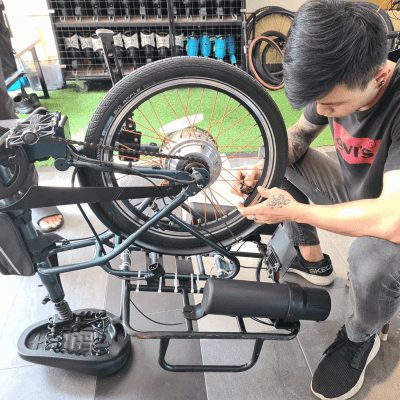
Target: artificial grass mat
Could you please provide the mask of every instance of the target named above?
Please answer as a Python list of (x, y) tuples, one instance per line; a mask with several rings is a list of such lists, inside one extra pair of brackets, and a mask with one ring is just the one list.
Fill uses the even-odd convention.
[[(186, 115), (201, 113), (205, 114), (214, 112), (211, 129), (213, 136), (217, 135), (221, 136), (220, 142), (227, 152), (235, 149), (229, 147), (234, 140), (237, 149), (239, 145), (247, 143), (252, 140), (251, 135), (260, 135), (252, 130), (251, 125), (255, 121), (251, 118), (247, 118), (247, 123), (243, 119), (237, 126), (233, 125), (246, 111), (240, 107), (237, 111), (234, 103), (227, 104), (229, 98), (219, 93), (218, 106), (214, 107), (215, 94), (210, 91), (205, 94), (201, 89), (193, 89), (190, 93), (171, 91), (165, 96), (158, 95), (149, 102), (140, 107), (140, 112), (135, 112), (135, 120), (137, 124), (137, 130), (142, 132), (146, 138), (143, 142), (160, 142), (155, 139), (156, 131), (159, 131), (159, 127), (182, 115), (182, 110), (186, 110)], [(88, 124), (98, 105), (106, 94), (107, 90), (95, 90), (87, 92), (79, 92), (74, 85), (67, 85), (66, 89), (59, 90), (50, 92), (50, 98), (41, 100), (42, 104), (50, 111), (60, 111), (69, 118), (70, 130), (73, 138), (83, 139)], [(303, 111), (293, 109), (288, 102), (283, 90), (272, 92), (268, 92), (277, 105), (284, 119), (287, 128), (296, 122)], [(313, 147), (332, 145), (332, 137), (328, 127), (316, 139), (313, 143)], [(206, 118), (203, 122), (196, 125), (204, 129), (210, 128), (210, 118)], [(221, 132), (225, 128), (229, 128), (229, 134), (222, 137)], [(157, 118), (150, 119), (154, 112), (157, 109)], [(226, 110), (235, 110), (225, 118)], [(239, 135), (248, 128), (246, 135)], [(260, 143), (253, 142), (254, 146)]]

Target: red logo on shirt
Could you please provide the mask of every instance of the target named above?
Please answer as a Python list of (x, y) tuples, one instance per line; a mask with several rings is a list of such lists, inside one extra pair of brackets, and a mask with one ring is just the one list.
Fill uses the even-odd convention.
[(334, 139), (336, 149), (340, 151), (343, 160), (350, 164), (372, 164), (380, 145), (381, 140), (375, 140), (368, 138), (355, 138), (350, 135), (349, 132), (338, 123), (334, 121), (333, 123)]

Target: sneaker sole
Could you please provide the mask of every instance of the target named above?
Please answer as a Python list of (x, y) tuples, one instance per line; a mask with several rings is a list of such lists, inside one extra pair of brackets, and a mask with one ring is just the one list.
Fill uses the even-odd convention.
[(368, 365), (376, 356), (380, 348), (380, 340), (378, 335), (376, 335), (375, 341), (367, 360), (366, 364), (362, 373), (358, 381), (354, 387), (346, 393), (338, 397), (332, 398), (327, 398), (320, 394), (315, 392), (312, 387), (312, 381), (310, 386), (312, 393), (317, 397), (323, 400), (345, 400), (349, 399), (355, 395), (361, 388), (364, 382), (365, 372)]
[(320, 276), (306, 273), (297, 269), (291, 268), (289, 268), (287, 272), (298, 274), (306, 280), (316, 285), (321, 286), (327, 286), (331, 284), (334, 280), (336, 278), (336, 274), (334, 270), (330, 275), (324, 276)]

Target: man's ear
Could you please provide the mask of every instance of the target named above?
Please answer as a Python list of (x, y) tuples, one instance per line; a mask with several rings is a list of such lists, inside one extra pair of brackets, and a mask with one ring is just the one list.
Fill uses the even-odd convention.
[[(388, 81), (390, 74), (390, 68), (386, 65), (379, 69), (379, 70), (375, 76), (374, 79), (375, 80), (378, 87), (381, 87), (385, 84), (384, 83)], [(383, 81), (383, 85), (382, 83)]]

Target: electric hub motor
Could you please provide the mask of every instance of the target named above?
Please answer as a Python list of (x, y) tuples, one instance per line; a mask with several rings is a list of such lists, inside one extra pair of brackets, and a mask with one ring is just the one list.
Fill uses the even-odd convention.
[(212, 136), (206, 131), (198, 127), (194, 126), (195, 127), (182, 129), (168, 134), (162, 144), (161, 151), (166, 154), (190, 157), (191, 161), (185, 160), (169, 159), (167, 158), (163, 160), (163, 168), (174, 170), (181, 170), (189, 172), (194, 168), (204, 168), (210, 173), (210, 180), (207, 186), (211, 186), (218, 178), (221, 172), (222, 166), (222, 160), (216, 143)]

